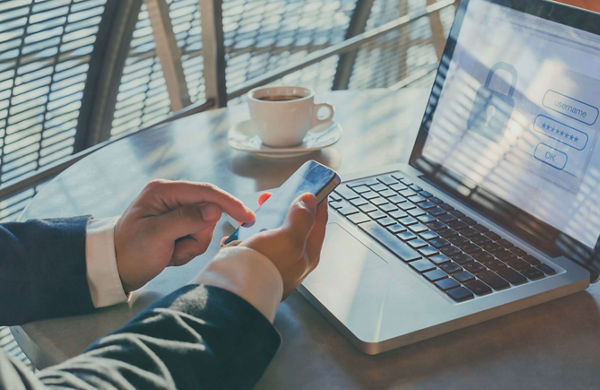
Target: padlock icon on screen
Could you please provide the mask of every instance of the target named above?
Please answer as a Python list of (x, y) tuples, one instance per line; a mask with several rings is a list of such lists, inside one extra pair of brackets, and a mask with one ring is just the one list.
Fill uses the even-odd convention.
[[(485, 84), (477, 92), (467, 124), (468, 130), (478, 133), (496, 142), (500, 140), (515, 107), (514, 94), (518, 79), (518, 75), (516, 69), (511, 65), (504, 62), (499, 62), (492, 67), (488, 74)], [(500, 77), (496, 74), (499, 70), (508, 72), (511, 78), (508, 90), (508, 92), (503, 92), (492, 89), (492, 83), (494, 79)], [(499, 79), (502, 85), (506, 84), (504, 80)]]

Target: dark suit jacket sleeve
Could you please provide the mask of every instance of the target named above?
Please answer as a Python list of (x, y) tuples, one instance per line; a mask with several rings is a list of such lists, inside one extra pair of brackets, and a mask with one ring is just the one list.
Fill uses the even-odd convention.
[(34, 220), (21, 223), (8, 223), (0, 225), (0, 325), (13, 325), (39, 319), (84, 313), (94, 310), (90, 295), (86, 277), (85, 246), (87, 217), (76, 217), (65, 219)]
[(227, 291), (214, 287), (193, 285), (184, 287), (145, 310), (121, 329), (100, 339), (82, 354), (57, 366), (42, 370), (35, 375), (5, 357), (0, 357), (0, 388), (16, 389), (23, 385), (32, 389), (94, 389), (98, 388), (125, 389), (243, 389), (252, 388), (261, 376), (277, 349), (280, 341), (279, 335), (269, 321), (252, 306), (241, 298)]

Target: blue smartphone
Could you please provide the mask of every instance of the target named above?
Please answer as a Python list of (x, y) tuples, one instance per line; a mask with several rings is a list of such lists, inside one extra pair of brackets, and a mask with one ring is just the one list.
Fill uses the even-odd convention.
[(299, 196), (305, 193), (312, 193), (317, 199), (317, 203), (325, 200), (330, 193), (341, 181), (339, 176), (336, 172), (325, 166), (315, 161), (311, 160), (305, 163), (286, 180), (282, 185), (272, 192), (271, 196), (255, 211), (256, 215), (256, 221), (250, 226), (240, 226), (231, 234), (225, 242), (225, 244), (235, 240), (244, 240), (262, 231), (279, 227), (283, 224), (290, 206), (293, 201)]

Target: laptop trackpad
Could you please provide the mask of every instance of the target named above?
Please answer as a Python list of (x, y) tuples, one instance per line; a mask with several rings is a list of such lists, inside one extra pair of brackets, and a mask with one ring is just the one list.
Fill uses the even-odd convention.
[(318, 266), (305, 280), (303, 284), (317, 299), (334, 311), (340, 313), (348, 313), (352, 310), (352, 306), (362, 297), (356, 296), (372, 289), (369, 285), (381, 278), (386, 278), (386, 270), (389, 268), (387, 262), (337, 223), (329, 223), (328, 225), (320, 262)]
[[(434, 314), (448, 308), (444, 299), (406, 265), (389, 253), (389, 257), (385, 258), (374, 252), (382, 250), (379, 245), (362, 235), (354, 236), (337, 223), (331, 222), (328, 226), (320, 263), (316, 269), (306, 278), (303, 285), (317, 305), (323, 306), (358, 338), (365, 341), (376, 341), (414, 330), (413, 326), (426, 327), (436, 320)], [(423, 305), (431, 310), (423, 310)]]

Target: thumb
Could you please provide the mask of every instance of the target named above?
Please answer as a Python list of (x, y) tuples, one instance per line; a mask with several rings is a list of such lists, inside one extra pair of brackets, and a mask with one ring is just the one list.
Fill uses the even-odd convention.
[(159, 233), (169, 240), (174, 240), (194, 233), (205, 229), (215, 225), (221, 216), (222, 210), (218, 205), (211, 203), (207, 203), (202, 205), (186, 205), (179, 207), (157, 217), (156, 222), (159, 227)]
[(316, 211), (317, 202), (315, 196), (309, 193), (306, 193), (297, 198), (290, 207), (285, 221), (282, 227), (283, 229), (288, 231), (295, 235), (297, 239), (305, 241), (313, 227)]

